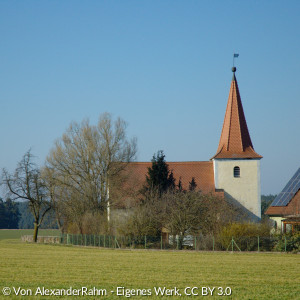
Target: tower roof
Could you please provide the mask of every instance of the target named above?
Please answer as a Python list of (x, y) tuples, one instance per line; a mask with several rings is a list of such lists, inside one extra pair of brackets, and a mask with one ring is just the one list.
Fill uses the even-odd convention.
[(240, 95), (237, 81), (235, 75), (236, 68), (234, 67), (232, 68), (233, 76), (230, 89), (227, 106), (224, 121), (221, 135), (217, 152), (212, 159), (217, 158), (263, 158), (255, 152), (252, 144), (247, 125), (244, 113)]

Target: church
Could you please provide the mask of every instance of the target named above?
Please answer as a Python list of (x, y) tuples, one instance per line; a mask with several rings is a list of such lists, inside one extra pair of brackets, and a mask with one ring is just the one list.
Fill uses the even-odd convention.
[[(261, 217), (261, 196), (260, 173), (260, 161), (262, 156), (255, 152), (248, 129), (240, 95), (237, 80), (235, 75), (236, 71), (235, 66), (232, 69), (233, 74), (222, 130), (218, 147), (214, 156), (208, 161), (167, 162), (170, 171), (172, 171), (177, 184), (181, 180), (183, 189), (187, 189), (193, 177), (199, 189), (204, 193), (211, 193), (218, 196), (225, 197), (228, 201), (237, 205), (244, 210), (251, 220), (258, 221)], [(128, 167), (131, 174), (130, 185), (137, 190), (144, 185), (148, 168), (151, 167), (151, 162), (131, 162)]]

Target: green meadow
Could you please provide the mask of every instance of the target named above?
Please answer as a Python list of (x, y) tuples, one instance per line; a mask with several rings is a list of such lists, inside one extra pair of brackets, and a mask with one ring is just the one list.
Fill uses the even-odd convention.
[[(1, 264), (0, 271), (0, 299), (122, 299), (126, 299), (130, 297), (116, 295), (117, 287), (125, 287), (119, 289), (119, 293), (131, 289), (133, 294), (145, 288), (145, 293), (152, 293), (147, 296), (132, 296), (133, 299), (157, 298), (164, 299), (189, 299), (193, 298), (230, 299), (300, 299), (300, 255), (296, 254), (274, 253), (242, 253), (220, 252), (173, 251), (145, 250), (111, 250), (70, 246), (21, 243), (19, 239), (0, 239)], [(85, 286), (89, 290), (95, 288), (107, 292), (107, 296), (48, 296), (34, 295), (38, 287), (43, 287), (50, 290), (61, 289), (80, 289)], [(182, 296), (156, 296), (155, 291), (158, 287), (171, 289), (175, 289)], [(32, 291), (32, 296), (15, 296), (13, 288)], [(212, 296), (201, 296), (202, 287), (216, 287)], [(229, 296), (217, 296), (218, 287), (223, 288), (223, 294), (228, 286), (233, 293)], [(196, 287), (193, 292), (198, 293), (197, 297), (185, 295), (184, 290), (188, 287)], [(12, 291), (11, 296), (4, 296), (3, 292), (5, 287)], [(186, 289), (187, 294), (191, 294), (191, 289)]]
[[(0, 229), (0, 240), (7, 239), (20, 239), (22, 235), (33, 235), (33, 229)], [(39, 236), (58, 236), (60, 235), (60, 231), (56, 229), (40, 229), (39, 232)]]

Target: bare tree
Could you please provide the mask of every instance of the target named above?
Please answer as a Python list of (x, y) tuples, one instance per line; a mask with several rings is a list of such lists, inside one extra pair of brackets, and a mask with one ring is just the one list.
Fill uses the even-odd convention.
[[(131, 161), (135, 158), (136, 150), (136, 139), (128, 140), (126, 136), (126, 123), (119, 117), (114, 123), (110, 114), (106, 113), (100, 116), (97, 126), (89, 125), (89, 121), (85, 120), (80, 124), (74, 122), (57, 142), (47, 158), (46, 169), (56, 190), (55, 195), (56, 202), (60, 202), (56, 207), (63, 208), (69, 219), (78, 220), (78, 216), (90, 211), (99, 211), (107, 215), (108, 221), (110, 216), (110, 208), (113, 201), (110, 197), (110, 186), (120, 175), (121, 171), (125, 168), (127, 163)], [(75, 211), (78, 207), (78, 214)]]
[(222, 197), (211, 194), (203, 194), (200, 190), (182, 191), (179, 190), (175, 191), (170, 191), (162, 195), (162, 201), (164, 202), (165, 218), (164, 216), (165, 222), (164, 227), (168, 228), (170, 232), (179, 236), (180, 243), (185, 235), (202, 233), (203, 234), (216, 234), (222, 229), (225, 224), (227, 224), (235, 219), (237, 213), (237, 209), (231, 205)]
[(13, 200), (21, 199), (29, 201), (29, 207), (34, 218), (34, 240), (36, 243), (38, 234), (38, 230), (46, 214), (50, 211), (51, 207), (51, 201), (49, 200), (49, 196), (46, 189), (44, 180), (42, 179), (40, 171), (36, 164), (32, 162), (33, 157), (30, 151), (26, 152), (21, 161), (19, 162), (14, 174), (13, 175), (9, 174), (7, 170), (3, 169), (2, 176), (2, 180), (8, 190), (8, 194), (9, 193)]
[(210, 193), (211, 194), (202, 194), (201, 196), (203, 204), (203, 222), (201, 226), (202, 228), (201, 232), (204, 234), (208, 234), (212, 235), (217, 234), (222, 230), (224, 226), (237, 220), (237, 217), (242, 215), (242, 213), (238, 206), (232, 204), (224, 197), (214, 195)]
[(224, 226), (233, 220), (236, 214), (236, 209), (226, 202), (224, 198), (209, 194), (203, 194), (198, 190), (186, 191), (173, 189), (161, 194), (157, 191), (148, 192), (142, 200), (137, 205), (122, 226), (123, 233), (127, 235), (156, 235), (161, 233), (163, 227), (173, 236), (174, 240), (177, 235), (178, 239), (178, 245), (181, 250), (184, 238), (189, 235), (193, 235), (201, 233), (205, 235), (218, 233)]
[[(58, 192), (53, 176), (53, 171), (50, 169), (44, 167), (42, 170), (41, 174), (43, 179), (45, 183), (45, 187), (47, 190), (50, 200), (52, 204), (52, 209), (54, 210), (57, 224), (58, 228), (63, 232), (63, 217), (61, 213), (59, 212), (61, 211), (59, 208), (59, 202), (55, 200), (57, 196), (59, 192)], [(59, 191), (62, 192), (64, 191)]]
[(168, 229), (173, 236), (177, 235), (179, 239), (179, 247), (181, 250), (182, 246), (184, 237), (189, 234), (193, 234), (201, 231), (204, 217), (205, 210), (200, 192), (192, 191), (170, 191), (162, 195), (162, 201), (164, 202), (165, 212), (165, 222), (164, 227)]
[(125, 221), (120, 225), (118, 229), (120, 233), (126, 235), (137, 236), (137, 237), (146, 235), (155, 236), (160, 235), (161, 229), (162, 229), (165, 215), (165, 208), (164, 204), (161, 200), (161, 195), (159, 189), (152, 189), (147, 192), (144, 199), (136, 203), (136, 205), (130, 208), (130, 211)]

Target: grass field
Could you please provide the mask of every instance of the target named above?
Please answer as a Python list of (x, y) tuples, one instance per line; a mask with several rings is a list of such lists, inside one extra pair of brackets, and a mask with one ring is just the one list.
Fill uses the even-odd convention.
[[(50, 289), (63, 289), (87, 287), (107, 290), (108, 295), (100, 297), (70, 297), (65, 296), (60, 298), (83, 299), (126, 299), (126, 296), (115, 296), (117, 287), (124, 287), (128, 289), (150, 289), (152, 296), (133, 296), (134, 299), (156, 298), (154, 287), (178, 288), (182, 296), (160, 297), (162, 299), (179, 299), (201, 298), (201, 287), (230, 287), (232, 291), (232, 296), (217, 296), (216, 290), (213, 297), (205, 297), (215, 299), (223, 298), (230, 299), (300, 299), (300, 255), (295, 254), (259, 253), (196, 252), (133, 250), (109, 250), (71, 246), (32, 244), (22, 244), (20, 240), (4, 239), (0, 241), (0, 297), (4, 299), (54, 299), (60, 297), (54, 296), (43, 297), (25, 296), (3, 296), (3, 287), (31, 289), (34, 294), (38, 286)], [(185, 287), (198, 287), (199, 296), (191, 297), (184, 295)]]
[[(22, 235), (33, 235), (33, 229), (0, 229), (0, 240), (7, 239), (17, 239), (21, 238)], [(42, 236), (59, 236), (60, 232), (59, 230), (55, 229), (40, 229), (39, 231), (39, 235)]]

